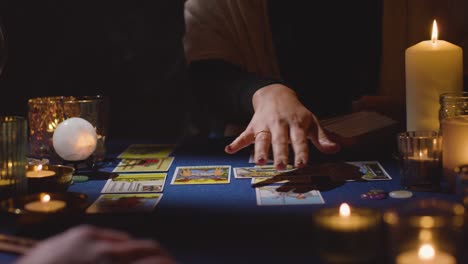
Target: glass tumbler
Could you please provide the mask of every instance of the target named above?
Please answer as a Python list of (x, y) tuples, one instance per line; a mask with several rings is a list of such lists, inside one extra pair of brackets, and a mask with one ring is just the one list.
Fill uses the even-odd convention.
[(26, 119), (20, 116), (0, 116), (0, 199), (5, 199), (25, 194), (27, 190), (27, 181), (25, 173), (26, 161), (27, 139), (27, 123)]

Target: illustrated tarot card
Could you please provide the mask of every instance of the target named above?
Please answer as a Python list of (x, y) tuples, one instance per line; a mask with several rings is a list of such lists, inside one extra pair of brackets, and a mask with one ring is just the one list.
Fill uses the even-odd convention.
[(265, 166), (243, 167), (236, 167), (232, 170), (234, 170), (234, 177), (237, 178), (244, 178), (265, 177), (272, 177), (289, 172), (296, 170), (296, 168), (288, 164), (285, 170), (278, 170), (274, 168), (274, 165), (265, 165)]
[(177, 167), (172, 178), (171, 184), (179, 185), (192, 184), (226, 184), (230, 182), (230, 177), (231, 165), (208, 165), (206, 166), (183, 166)]
[(359, 170), (362, 174), (362, 179), (370, 181), (379, 180), (391, 180), (392, 178), (385, 170), (378, 161), (357, 161), (355, 162), (346, 162), (349, 164), (359, 167)]
[[(267, 183), (270, 179), (271, 181), (272, 177), (252, 177), (251, 180), (251, 184), (254, 185), (261, 183)], [(276, 184), (283, 184), (288, 182), (287, 178), (273, 182)]]
[(251, 179), (251, 183), (252, 187), (258, 187), (260, 186), (276, 184), (277, 185), (281, 184), (296, 185), (311, 185), (312, 180), (310, 178), (314, 176), (306, 175), (297, 175), (293, 174), (278, 175), (273, 177), (252, 177)]
[(285, 192), (278, 191), (279, 186), (270, 185), (256, 188), (256, 195), (257, 205), (261, 206), (280, 205), (301, 205), (320, 204), (324, 204), (325, 202), (319, 190), (312, 190), (305, 192), (294, 192), (295, 188), (291, 188), (289, 191)]
[(113, 172), (161, 172), (168, 171), (174, 160), (174, 157), (160, 157), (162, 158), (140, 159), (122, 159), (119, 163), (113, 170)]
[(87, 208), (86, 212), (91, 214), (96, 213), (111, 213), (118, 212), (116, 213), (129, 212), (151, 212), (160, 201), (163, 195), (162, 193), (138, 194), (133, 193), (131, 194), (104, 194), (100, 195), (96, 201)]
[(167, 177), (167, 173), (130, 173), (126, 174), (120, 174), (116, 177), (108, 179), (106, 183), (100, 193), (137, 193), (158, 192), (162, 192), (164, 187), (165, 181)]
[(119, 154), (117, 158), (124, 159), (149, 159), (165, 157), (169, 156), (175, 148), (175, 144), (132, 144), (120, 154)]

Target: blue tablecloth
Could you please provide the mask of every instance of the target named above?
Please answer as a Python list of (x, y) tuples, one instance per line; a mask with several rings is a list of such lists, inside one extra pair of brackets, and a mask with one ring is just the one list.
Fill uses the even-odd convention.
[[(82, 222), (128, 230), (138, 236), (157, 238), (165, 245), (181, 263), (278, 263), (282, 262), (311, 263), (318, 260), (313, 251), (311, 218), (315, 211), (324, 207), (335, 207), (345, 201), (352, 206), (373, 208), (382, 212), (388, 209), (400, 206), (410, 201), (427, 198), (435, 198), (452, 201), (459, 201), (454, 194), (442, 192), (414, 192), (414, 196), (408, 199), (363, 200), (360, 195), (372, 189), (381, 189), (386, 191), (401, 190), (400, 175), (396, 160), (390, 155), (378, 160), (393, 179), (384, 181), (347, 182), (335, 188), (320, 191), (326, 204), (320, 205), (257, 206), (255, 188), (252, 187), (250, 179), (235, 179), (232, 170), (230, 184), (194, 185), (170, 185), (176, 166), (203, 165), (229, 165), (233, 167), (253, 166), (248, 161), (252, 149), (246, 149), (234, 155), (225, 154), (223, 150), (227, 140), (208, 140), (187, 141), (177, 147), (172, 155), (176, 158), (169, 170), (163, 193), (163, 197), (152, 214), (88, 216)], [(91, 180), (86, 182), (77, 182), (70, 186), (68, 191), (84, 193), (88, 196), (90, 204), (99, 196), (106, 180)], [(108, 156), (112, 159), (132, 143), (160, 143), (156, 142), (123, 141), (108, 143)], [(12, 261), (14, 256), (7, 254), (0, 254), (1, 263)], [(311, 163), (321, 162), (317, 153), (311, 152)], [(359, 161), (361, 157), (347, 157), (347, 161)], [(113, 167), (111, 162), (103, 171), (111, 171)]]

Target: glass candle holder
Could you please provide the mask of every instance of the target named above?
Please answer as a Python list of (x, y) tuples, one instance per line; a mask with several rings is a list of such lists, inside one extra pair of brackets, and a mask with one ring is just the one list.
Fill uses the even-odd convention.
[(439, 132), (442, 133), (442, 129), (441, 125), (443, 120), (450, 117), (464, 115), (468, 115), (468, 92), (453, 92), (451, 93), (442, 93), (439, 98), (440, 107), (439, 114), (439, 121), (440, 125), (439, 128)]
[(458, 196), (463, 203), (464, 203), (465, 207), (468, 207), (468, 164), (466, 164), (456, 168), (455, 171), (457, 174), (455, 182), (456, 186), (455, 188), (457, 196)]
[(443, 175), (449, 185), (450, 190), (454, 192), (456, 187), (455, 183), (457, 175), (456, 168), (465, 164), (468, 164), (468, 115), (460, 115), (443, 119), (442, 124), (443, 150), (442, 160), (443, 170)]
[(339, 208), (325, 208), (318, 211), (313, 217), (313, 221), (315, 228), (315, 236), (316, 242), (314, 246), (320, 258), (327, 263), (374, 263), (380, 255), (382, 248), (382, 241), (384, 241), (380, 213), (370, 208), (353, 208), (344, 202)]
[(462, 205), (454, 202), (436, 199), (422, 199), (410, 202), (400, 207), (388, 210), (384, 214), (384, 221), (388, 236), (388, 244), (390, 263), (404, 264), (409, 263), (413, 264), (422, 263), (443, 263), (452, 264), (459, 263), (462, 258), (464, 244), (463, 239), (464, 217), (465, 211)]
[(401, 184), (404, 188), (417, 191), (436, 191), (440, 190), (440, 184), (442, 172), (442, 163), (441, 159), (442, 149), (442, 139), (436, 131), (409, 131), (398, 134), (399, 165), (401, 174)]
[(106, 152), (105, 145), (108, 123), (108, 99), (100, 94), (95, 96), (61, 96), (33, 98), (28, 100), (29, 136), (29, 157), (37, 159), (50, 159), (52, 163), (62, 163), (61, 159), (54, 150), (52, 140), (54, 132), (58, 125), (66, 119), (73, 117), (79, 117), (84, 119), (90, 123), (95, 128), (97, 136), (97, 143), (96, 148), (91, 157), (94, 162), (102, 161), (105, 157)]
[(4, 199), (17, 196), (26, 193), (27, 187), (27, 181), (25, 175), (27, 140), (27, 123), (26, 119), (20, 116), (0, 116), (0, 199)]

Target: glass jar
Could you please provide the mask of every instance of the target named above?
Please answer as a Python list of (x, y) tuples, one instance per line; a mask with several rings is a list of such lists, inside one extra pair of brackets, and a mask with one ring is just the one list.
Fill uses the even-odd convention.
[(444, 93), (440, 95), (439, 101), (440, 105), (439, 116), (439, 133), (442, 133), (442, 121), (447, 118), (450, 117), (462, 115), (468, 115), (468, 92), (453, 92), (449, 93)]
[(439, 122), (440, 120), (439, 132), (442, 137), (443, 143), (442, 157), (444, 178), (447, 179), (449, 186), (451, 192), (455, 191), (455, 184), (456, 174), (455, 170), (457, 167), (468, 163), (468, 158), (465, 153), (468, 149), (468, 92), (454, 92), (450, 93), (445, 93), (440, 95), (440, 101)]
[(458, 166), (455, 171), (457, 173), (456, 180), (456, 193), (457, 195), (464, 204), (467, 209), (468, 209), (468, 164)]

